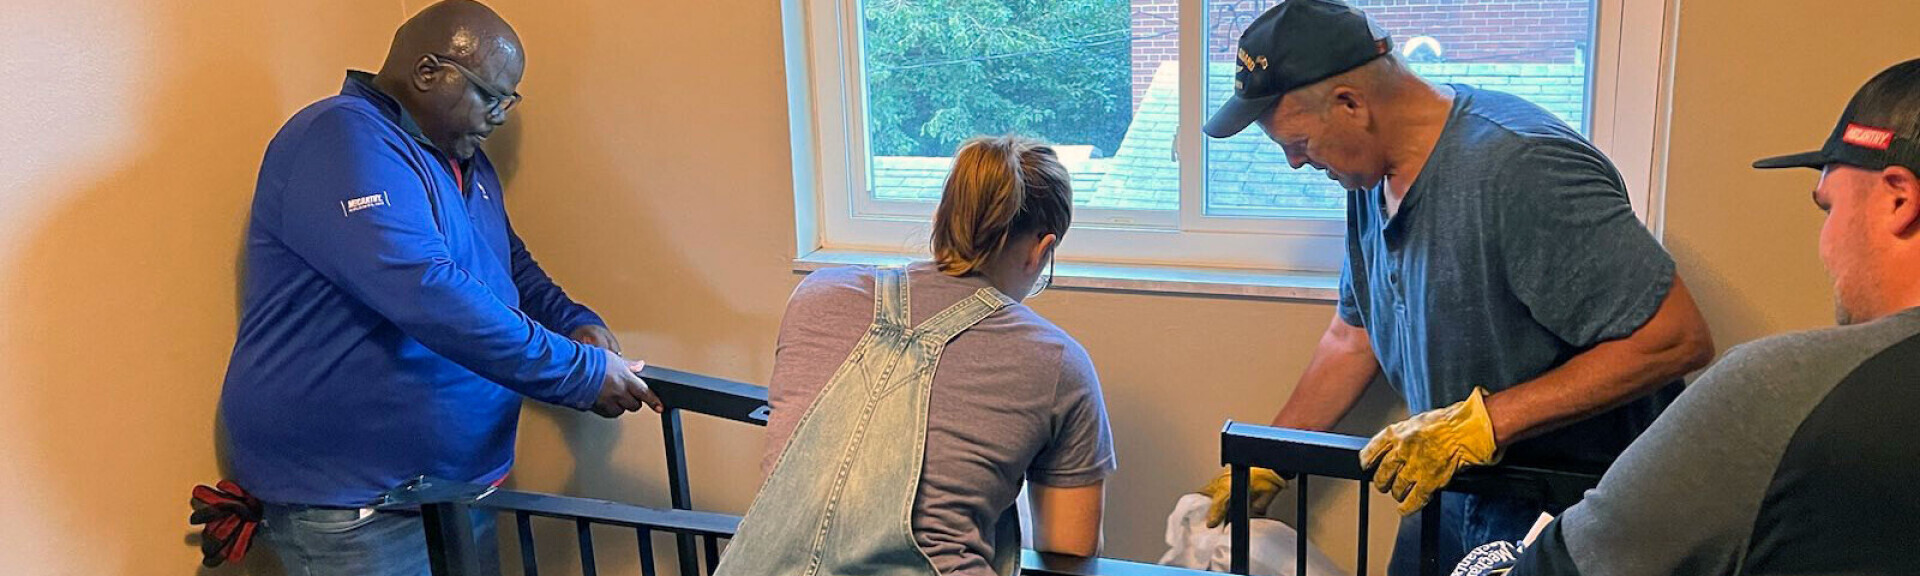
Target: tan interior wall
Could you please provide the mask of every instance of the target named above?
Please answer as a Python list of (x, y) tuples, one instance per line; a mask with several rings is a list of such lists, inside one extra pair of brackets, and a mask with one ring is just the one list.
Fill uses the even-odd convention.
[(264, 144), (292, 111), (339, 86), (342, 67), (378, 59), (403, 7), (393, 1), (269, 2), (250, 1), (12, 0), (0, 12), (0, 74), (11, 88), (0, 117), (0, 336), (0, 506), (0, 571), (9, 574), (188, 574), (198, 567), (186, 524), (189, 487), (217, 478), (214, 411), (236, 323), (236, 265), (243, 221)]
[[(375, 66), (394, 24), (425, 2), (14, 0), (0, 23), (0, 74), (15, 86), (0, 113), (0, 201), (0, 486), (1, 570), (19, 574), (192, 574), (197, 556), (185, 524), (187, 487), (219, 476), (213, 415), (235, 321), (235, 267), (249, 194), (263, 145), (292, 111), (337, 89), (342, 68)], [(670, 2), (500, 1), (528, 44), (527, 105), (492, 148), (508, 172), (516, 225), (545, 264), (580, 298), (600, 308), (633, 350), (662, 365), (757, 382), (769, 373), (774, 331), (795, 275), (789, 271), (794, 221), (779, 5), (765, 0)], [(1819, 216), (1805, 201), (1812, 173), (1761, 174), (1745, 167), (1753, 157), (1809, 147), (1825, 134), (1848, 94), (1874, 70), (1920, 52), (1920, 15), (1907, 0), (1856, 0), (1844, 16), (1827, 4), (1790, 0), (1684, 0), (1674, 108), (1666, 236), (1725, 346), (1769, 333), (1830, 323), (1825, 279), (1812, 249)], [(1163, 519), (1174, 497), (1213, 474), (1222, 419), (1264, 420), (1285, 396), (1332, 309), (1324, 304), (1061, 290), (1033, 303), (1084, 341), (1102, 370), (1123, 468), (1111, 484), (1108, 553), (1144, 561), (1158, 558)], [(657, 421), (643, 414), (614, 423), (534, 406), (524, 427), (515, 485), (659, 505), (665, 503)], [(741, 512), (757, 484), (758, 431), (696, 418), (688, 422), (699, 506)], [(1351, 549), (1351, 487), (1316, 491), (1313, 507), (1329, 513), (1312, 534), (1337, 559)], [(1348, 425), (1356, 433), (1390, 419), (1392, 395), (1376, 391)], [(610, 534), (600, 542), (607, 569), (622, 570), (631, 538)], [(542, 555), (562, 568), (572, 555), (557, 548)]]
[(1904, 0), (1867, 0), (1838, 3), (1778, 1), (1683, 0), (1668, 165), (1666, 240), (1712, 324), (1721, 348), (1777, 332), (1832, 325), (1830, 285), (1815, 249), (1822, 216), (1809, 199), (1818, 175), (1812, 170), (1760, 171), (1749, 168), (1753, 159), (1819, 148), (1853, 92), (1875, 73), (1895, 63), (1920, 56), (1920, 5)]

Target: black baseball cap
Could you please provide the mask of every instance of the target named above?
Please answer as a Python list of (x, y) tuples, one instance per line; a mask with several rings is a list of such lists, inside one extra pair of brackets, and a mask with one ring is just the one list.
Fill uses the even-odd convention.
[(1266, 112), (1287, 92), (1313, 84), (1370, 62), (1390, 50), (1390, 39), (1385, 30), (1360, 11), (1338, 0), (1287, 0), (1269, 9), (1249, 24), (1240, 38), (1233, 94), (1204, 126), (1204, 133), (1215, 138), (1228, 138), (1240, 132)]
[(1800, 167), (1820, 169), (1829, 164), (1841, 164), (1875, 170), (1897, 165), (1920, 173), (1920, 58), (1893, 65), (1869, 80), (1853, 97), (1825, 144), (1820, 150), (1764, 159), (1754, 162), (1753, 167), (1763, 169)]

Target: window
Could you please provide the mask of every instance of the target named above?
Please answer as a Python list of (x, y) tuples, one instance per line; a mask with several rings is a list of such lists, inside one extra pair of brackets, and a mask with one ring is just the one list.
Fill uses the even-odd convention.
[[(974, 135), (1020, 133), (1051, 141), (1074, 176), (1076, 225), (1060, 252), (1063, 261), (1332, 273), (1344, 258), (1344, 192), (1314, 169), (1295, 170), (1258, 128), (1224, 140), (1206, 140), (1198, 126), (1231, 92), (1234, 50), (1243, 27), (1279, 0), (790, 0), (789, 61), (795, 76), (795, 132), (800, 192), (801, 251), (925, 253), (930, 218), (956, 146)], [(1659, 114), (1670, 7), (1666, 0), (1351, 0), (1392, 32), (1396, 50), (1430, 81), (1469, 84), (1511, 93), (1533, 101), (1589, 135), (1622, 168), (1642, 215), (1654, 220)]]

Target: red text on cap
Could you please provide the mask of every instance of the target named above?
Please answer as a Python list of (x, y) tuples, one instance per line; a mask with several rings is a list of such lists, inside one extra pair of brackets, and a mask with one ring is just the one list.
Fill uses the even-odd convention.
[(1842, 141), (1857, 146), (1878, 150), (1886, 150), (1890, 145), (1893, 135), (1892, 131), (1884, 129), (1849, 123), (1843, 132)]

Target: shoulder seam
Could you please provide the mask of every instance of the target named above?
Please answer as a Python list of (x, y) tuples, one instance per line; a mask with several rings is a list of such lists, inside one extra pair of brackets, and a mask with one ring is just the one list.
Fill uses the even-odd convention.
[(1786, 456), (1807, 425), (1808, 420), (1832, 395), (1835, 390), (1859, 373), (1861, 369), (1886, 357), (1904, 344), (1920, 340), (1920, 334), (1912, 334), (1889, 343), (1881, 349), (1853, 364), (1820, 395), (1817, 400), (1807, 405), (1792, 433), (1787, 436), (1775, 463), (1773, 471), (1767, 478), (1767, 485), (1751, 508), (1753, 516), (1748, 520), (1747, 533), (1741, 541), (1735, 560), (1735, 573), (1741, 573), (1749, 559), (1761, 516), (1761, 508), (1780, 476), (1781, 468), (1786, 462)]

